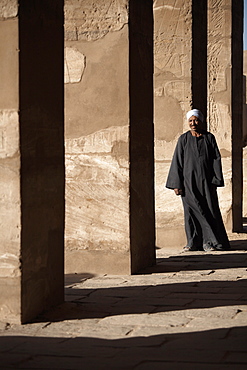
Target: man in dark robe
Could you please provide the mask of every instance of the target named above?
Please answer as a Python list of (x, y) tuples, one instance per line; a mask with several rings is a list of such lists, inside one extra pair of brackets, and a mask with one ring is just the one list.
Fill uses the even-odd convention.
[(189, 251), (202, 250), (206, 251), (219, 250), (226, 250), (230, 249), (229, 243), (219, 207), (217, 192), (217, 187), (224, 187), (224, 182), (221, 163), (221, 157), (214, 135), (202, 129), (203, 115), (199, 110), (193, 109), (187, 113), (187, 117), (190, 128), (190, 130), (181, 135), (178, 141), (173, 157), (167, 180), (166, 187), (175, 191), (176, 195), (181, 195), (184, 209), (185, 228), (187, 239), (187, 244), (184, 248), (185, 251)]

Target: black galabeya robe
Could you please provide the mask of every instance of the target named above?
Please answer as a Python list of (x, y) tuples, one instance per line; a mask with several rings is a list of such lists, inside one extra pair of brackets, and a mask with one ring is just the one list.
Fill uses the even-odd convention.
[(187, 246), (196, 250), (200, 250), (203, 246), (208, 245), (220, 250), (225, 250), (230, 249), (229, 243), (219, 207), (217, 192), (217, 187), (222, 187), (224, 184), (221, 161), (221, 157), (214, 135), (207, 131), (203, 131), (201, 136), (197, 137), (192, 135), (190, 131), (181, 135), (178, 141), (173, 157), (166, 184), (166, 187), (170, 189), (182, 189), (183, 193), (182, 198), (184, 210), (185, 229), (187, 238)]

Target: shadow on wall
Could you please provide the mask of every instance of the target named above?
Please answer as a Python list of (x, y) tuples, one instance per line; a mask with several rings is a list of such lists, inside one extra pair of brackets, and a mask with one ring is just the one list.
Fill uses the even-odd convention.
[(95, 369), (99, 370), (114, 369), (138, 369), (142, 370), (155, 369), (206, 369), (211, 368), (215, 369), (232, 368), (241, 370), (246, 368), (247, 357), (246, 352), (246, 337), (247, 327), (234, 327), (197, 332), (157, 335), (145, 337), (136, 337), (112, 340), (89, 337), (79, 337), (75, 338), (67, 337), (46, 338), (23, 336), (4, 337), (0, 338), (1, 368), (58, 369)]

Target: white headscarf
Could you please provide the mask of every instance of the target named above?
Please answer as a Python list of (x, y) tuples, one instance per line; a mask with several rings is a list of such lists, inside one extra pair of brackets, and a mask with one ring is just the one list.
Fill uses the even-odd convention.
[(188, 111), (186, 115), (188, 121), (191, 118), (189, 117), (195, 116), (202, 122), (204, 121), (204, 117), (201, 111), (197, 109), (193, 109), (193, 110)]

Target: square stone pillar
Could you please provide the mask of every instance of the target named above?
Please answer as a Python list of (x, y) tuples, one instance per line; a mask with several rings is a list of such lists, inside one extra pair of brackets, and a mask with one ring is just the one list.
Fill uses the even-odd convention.
[[(207, 112), (207, 0), (192, 0), (192, 66), (191, 72), (192, 102), (192, 108), (200, 109), (206, 118)], [(207, 129), (205, 121), (204, 123), (204, 129)]]
[(66, 84), (65, 88), (66, 158), (66, 248), (65, 260), (66, 273), (92, 273), (130, 274), (155, 263), (153, 140), (153, 46), (153, 13), (151, 0), (123, 0), (119, 1), (65, 0), (65, 48)]
[(237, 2), (232, 0), (232, 72), (231, 76), (232, 80), (232, 97), (231, 101), (232, 109), (232, 176), (233, 180), (232, 184), (233, 200), (233, 223), (232, 228), (234, 232), (243, 232), (243, 107), (243, 99), (244, 95), (243, 88), (243, 28), (244, 6), (243, 0)]
[(27, 0), (11, 1), (0, 3), (0, 45), (1, 49), (0, 68), (1, 81), (0, 102), (0, 180), (1, 184), (0, 215), (0, 321), (24, 323), (32, 319), (45, 309), (63, 301), (63, 264), (64, 199), (63, 94), (63, 3), (59, 0), (35, 0), (31, 2)]
[(129, 51), (129, 69), (130, 117), (130, 232), (131, 272), (135, 272), (144, 267), (149, 266), (155, 263), (155, 230), (154, 187), (154, 145), (153, 106), (153, 16), (152, 1), (135, 0), (131, 0), (129, 4), (129, 40), (130, 44)]
[(221, 152), (224, 177), (225, 181), (225, 187), (218, 189), (220, 204), (223, 218), (226, 226), (229, 231), (242, 231), (242, 184), (243, 180), (242, 176), (242, 114), (243, 84), (242, 80), (243, 68), (243, 1), (224, 0), (217, 2), (213, 0), (209, 0), (208, 3), (208, 128), (216, 137)]

